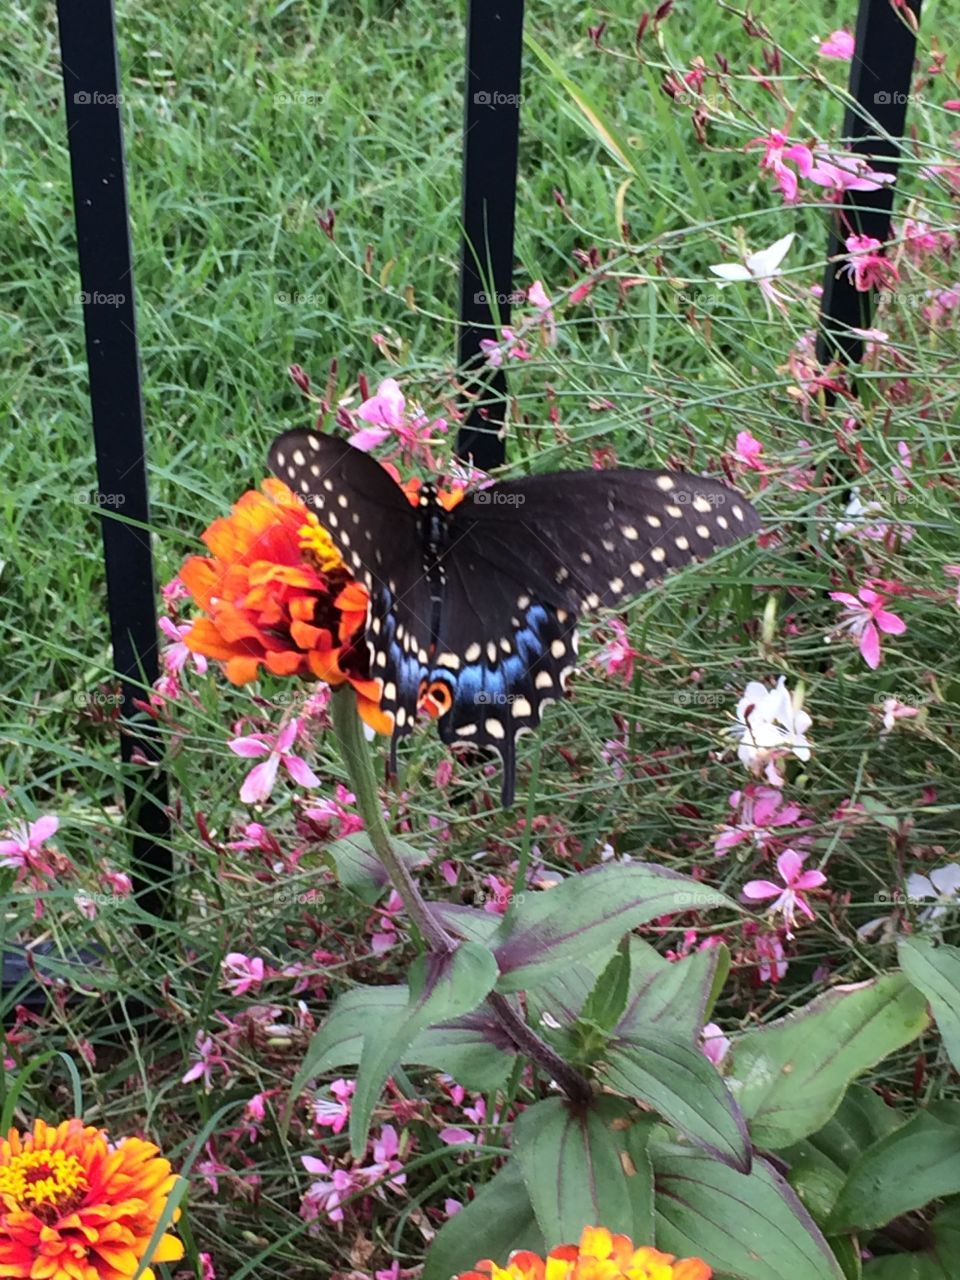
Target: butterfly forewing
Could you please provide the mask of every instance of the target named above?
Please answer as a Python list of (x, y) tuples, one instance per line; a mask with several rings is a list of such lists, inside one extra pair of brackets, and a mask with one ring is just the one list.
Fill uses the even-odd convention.
[(579, 613), (617, 605), (656, 583), (666, 572), (702, 558), (757, 531), (761, 524), (755, 511), (739, 493), (718, 481), (694, 475), (618, 468), (609, 470), (573, 471), (521, 478), (469, 495), (454, 513), (453, 535), (515, 581), (521, 594), (534, 590), (536, 598)]
[(295, 429), (276, 438), (267, 456), (270, 469), (315, 512), (355, 576), (366, 585), (370, 598), (365, 635), (370, 659), (370, 675), (381, 687), (381, 709), (394, 719), (394, 741), (412, 731), (419, 687), (426, 670), (430, 637), (431, 606), (429, 589), (422, 568), (422, 552), (416, 511), (388, 472), (370, 457), (339, 438)]

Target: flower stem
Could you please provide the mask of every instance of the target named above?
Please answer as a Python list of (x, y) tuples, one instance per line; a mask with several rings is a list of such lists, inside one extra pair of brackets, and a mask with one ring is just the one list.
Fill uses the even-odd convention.
[(432, 951), (443, 953), (453, 950), (456, 943), (433, 917), (408, 868), (393, 848), (382, 814), (371, 754), (363, 735), (362, 724), (357, 713), (354, 691), (347, 683), (332, 691), (331, 704), (332, 720), (357, 803), (373, 848), (404, 903), (409, 916)]
[[(409, 917), (433, 953), (450, 953), (460, 944), (432, 914), (408, 868), (394, 849), (382, 813), (371, 753), (365, 740), (352, 688), (346, 684), (332, 691), (331, 704), (332, 720), (348, 775), (373, 848), (405, 905)], [(585, 1104), (593, 1092), (590, 1082), (551, 1048), (509, 1003), (503, 995), (494, 991), (487, 996), (487, 1002), (502, 1027), (519, 1051), (530, 1058), (559, 1085), (572, 1101)]]

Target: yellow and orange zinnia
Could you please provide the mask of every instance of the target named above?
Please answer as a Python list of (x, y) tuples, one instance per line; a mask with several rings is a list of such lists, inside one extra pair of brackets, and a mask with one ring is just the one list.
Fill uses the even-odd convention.
[(704, 1261), (695, 1258), (681, 1259), (648, 1246), (637, 1248), (627, 1236), (612, 1233), (603, 1227), (585, 1227), (578, 1244), (556, 1246), (544, 1260), (533, 1252), (521, 1251), (512, 1253), (505, 1268), (488, 1259), (479, 1262), (476, 1269), (459, 1275), (458, 1280), (622, 1280), (711, 1280), (712, 1270)]
[[(151, 1263), (178, 1261), (183, 1255), (183, 1244), (172, 1235), (164, 1233), (150, 1258), (144, 1259), (148, 1245), (177, 1179), (168, 1161), (159, 1157), (157, 1146), (137, 1138), (126, 1138), (112, 1146), (104, 1132), (73, 1118), (53, 1127), (38, 1119), (31, 1134), (12, 1130), (0, 1144), (0, 1277), (16, 1280), (131, 1280), (143, 1260)], [(154, 1280), (149, 1266), (143, 1273), (143, 1280)]]
[(331, 538), (312, 511), (278, 479), (266, 479), (261, 492), (249, 490), (234, 505), (229, 516), (215, 520), (201, 537), (212, 555), (190, 557), (181, 569), (180, 578), (205, 615), (196, 620), (184, 641), (192, 651), (223, 662), (228, 680), (238, 685), (256, 679), (263, 667), (268, 673), (319, 678), (334, 687), (348, 681), (356, 691), (360, 716), (377, 731), (389, 733), (391, 725), (379, 708), (379, 686), (370, 678), (367, 649), (363, 639), (369, 599), (365, 586), (353, 579)]

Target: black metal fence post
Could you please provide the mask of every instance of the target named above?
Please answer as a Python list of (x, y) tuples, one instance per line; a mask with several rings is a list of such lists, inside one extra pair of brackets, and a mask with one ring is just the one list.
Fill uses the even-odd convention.
[[(873, 167), (884, 172), (897, 172), (911, 86), (916, 46), (916, 35), (891, 0), (860, 0), (849, 88), (853, 103), (847, 108), (843, 133), (851, 153), (876, 157)], [(849, 273), (840, 272), (837, 262), (828, 262), (824, 278), (817, 352), (821, 364), (839, 358), (852, 365), (860, 361), (864, 341), (850, 330), (871, 327), (873, 292), (858, 292)], [(884, 243), (890, 236), (894, 189), (890, 185), (871, 192), (847, 192), (833, 219), (827, 255), (830, 259), (845, 251), (844, 240), (851, 234), (870, 236)], [(922, 0), (904, 0), (918, 24)]]
[(458, 454), (486, 470), (504, 463), (505, 447), (498, 434), (504, 420), (507, 400), (506, 378), (502, 369), (484, 370), (480, 340), (499, 336), (495, 326), (509, 324), (513, 283), (513, 254), (520, 111), (523, 28), (523, 0), (469, 0), (467, 29), (462, 207), (463, 240), (461, 249), (459, 363), (471, 390), (478, 394), (458, 435)]
[(171, 863), (166, 777), (159, 765), (161, 748), (149, 722), (135, 717), (133, 702), (158, 676), (155, 580), (150, 541), (148, 495), (121, 117), (121, 98), (112, 0), (57, 0), (92, 415), (101, 511), (119, 513), (101, 518), (114, 666), (122, 681), (121, 755), (125, 768), (125, 810), (133, 836), (133, 878), (139, 906), (156, 917), (169, 915)]

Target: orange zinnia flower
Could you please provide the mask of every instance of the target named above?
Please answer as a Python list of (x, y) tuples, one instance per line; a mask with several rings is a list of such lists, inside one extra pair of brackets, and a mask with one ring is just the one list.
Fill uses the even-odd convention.
[(223, 662), (228, 679), (238, 685), (257, 678), (262, 667), (272, 674), (312, 676), (334, 686), (349, 682), (357, 692), (358, 709), (365, 722), (379, 732), (390, 732), (388, 718), (379, 710), (379, 687), (370, 677), (368, 655), (363, 636), (369, 600), (365, 587), (353, 579), (331, 538), (314, 513), (279, 480), (266, 479), (261, 492), (250, 490), (233, 506), (230, 516), (215, 520), (202, 536), (212, 556), (189, 557), (179, 576), (205, 615), (196, 620), (184, 641), (191, 651)]
[(650, 1247), (635, 1248), (628, 1236), (614, 1234), (602, 1227), (585, 1227), (578, 1245), (561, 1245), (550, 1251), (545, 1260), (532, 1252), (520, 1251), (511, 1254), (505, 1269), (488, 1259), (478, 1262), (476, 1270), (461, 1274), (457, 1280), (621, 1280), (711, 1280), (712, 1270), (703, 1260), (693, 1258), (678, 1260), (675, 1256)]
[[(20, 1134), (14, 1129), (0, 1145), (0, 1276), (22, 1280), (131, 1280), (143, 1260), (154, 1263), (180, 1260), (184, 1252), (182, 1243), (169, 1233), (162, 1236), (151, 1257), (145, 1260), (146, 1249), (178, 1177), (152, 1143), (129, 1137), (112, 1146), (104, 1132), (72, 1118), (53, 1128), (38, 1119), (32, 1133)], [(154, 1272), (148, 1266), (142, 1280), (153, 1280)]]

